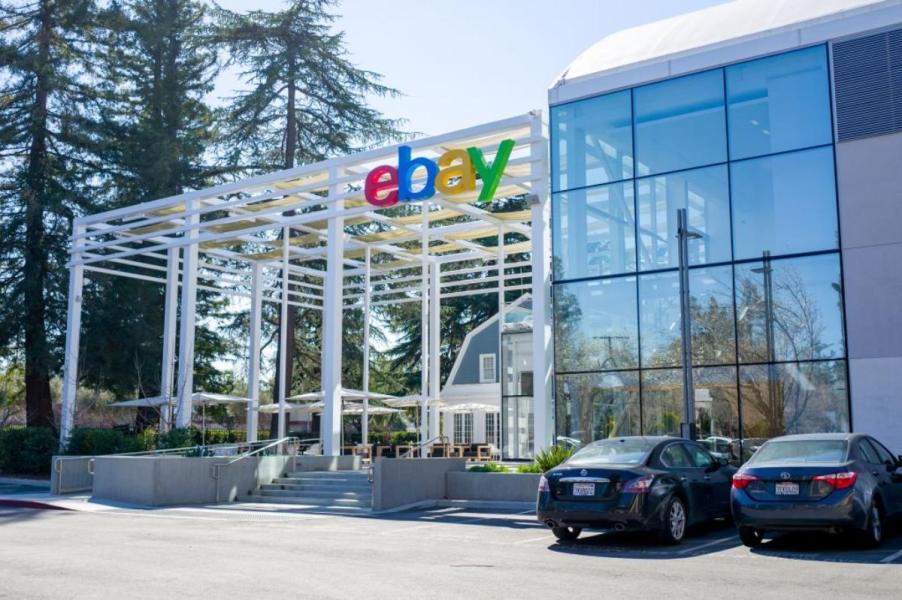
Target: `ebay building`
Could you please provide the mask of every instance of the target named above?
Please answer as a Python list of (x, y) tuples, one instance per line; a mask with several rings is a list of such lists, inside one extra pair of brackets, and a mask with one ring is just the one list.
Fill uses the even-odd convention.
[[(370, 413), (413, 407), (419, 439), (410, 453), (425, 455), (448, 440), (485, 444), (492, 458), (523, 459), (554, 443), (579, 444), (615, 435), (664, 434), (693, 436), (739, 461), (768, 437), (790, 432), (866, 431), (902, 453), (902, 15), (900, 0), (740, 0), (607, 36), (576, 58), (549, 90), (549, 108), (451, 133), (309, 165), (76, 219), (72, 240), (62, 430), (64, 444), (79, 416), (76, 398), (82, 292), (92, 277), (127, 276), (159, 284), (166, 297), (159, 395), (121, 402), (159, 408), (162, 428), (188, 425), (203, 403), (240, 403), (253, 442), (260, 413), (279, 414), (279, 438), (287, 437), (291, 421), (315, 412), (323, 455), (342, 454), (345, 416), (355, 417), (366, 441)], [(193, 375), (197, 291), (201, 291), (235, 298), (249, 313), (246, 396), (222, 396), (195, 389)], [(277, 305), (284, 323), (289, 305), (322, 311), (321, 379), (316, 392), (293, 394), (298, 382), (279, 381), (280, 403), (264, 404), (260, 381), (279, 371), (261, 345), (263, 303)], [(395, 398), (371, 391), (369, 330), (381, 307), (410, 303), (419, 307), (421, 334), (420, 387), (412, 397)], [(441, 372), (442, 299), (490, 294), (499, 303), (496, 319), (468, 337), (452, 373)], [(344, 317), (354, 310), (363, 318), (363, 381), (342, 382)], [(277, 336), (285, 357), (285, 325)]]

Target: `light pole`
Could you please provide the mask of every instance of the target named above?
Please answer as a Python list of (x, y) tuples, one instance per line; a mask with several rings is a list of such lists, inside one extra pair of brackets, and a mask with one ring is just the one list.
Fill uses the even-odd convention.
[(753, 273), (763, 274), (763, 284), (765, 316), (765, 325), (768, 381), (768, 405), (772, 415), (775, 411), (775, 403), (777, 395), (777, 387), (775, 361), (775, 318), (773, 300), (772, 276), (773, 270), (771, 256), (769, 251), (764, 251), (762, 257), (762, 267), (750, 269)]
[(679, 244), (679, 273), (681, 324), (681, 346), (683, 381), (683, 421), (680, 428), (680, 436), (689, 439), (696, 439), (696, 434), (694, 400), (694, 389), (692, 373), (691, 318), (690, 310), (688, 239), (698, 239), (702, 235), (688, 230), (688, 218), (687, 209), (682, 208), (677, 210), (677, 236)]

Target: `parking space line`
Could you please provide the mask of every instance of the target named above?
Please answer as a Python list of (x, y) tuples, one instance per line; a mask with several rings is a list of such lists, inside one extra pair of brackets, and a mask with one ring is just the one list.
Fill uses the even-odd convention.
[(732, 536), (722, 538), (703, 544), (683, 549), (677, 552), (678, 555), (683, 555), (703, 549), (709, 547), (734, 539), (735, 538)]
[(541, 541), (549, 541), (551, 540), (550, 536), (546, 534), (546, 535), (540, 537), (530, 538), (513, 542), (512, 545), (522, 545), (534, 542)]
[(901, 557), (902, 557), (902, 550), (900, 550), (880, 560), (880, 562), (885, 564), (890, 563)]

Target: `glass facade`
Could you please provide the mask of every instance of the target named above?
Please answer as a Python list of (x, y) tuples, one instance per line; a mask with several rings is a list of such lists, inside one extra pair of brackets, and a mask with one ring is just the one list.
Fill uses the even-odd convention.
[(552, 219), (556, 410), (556, 433), (582, 443), (603, 437), (632, 434), (677, 434), (682, 421), (683, 391), (677, 209), (688, 210), (688, 258), (695, 420), (699, 434), (716, 454), (742, 461), (761, 438), (792, 432), (849, 430), (849, 410), (832, 125), (826, 47), (817, 46), (659, 82), (552, 108)]

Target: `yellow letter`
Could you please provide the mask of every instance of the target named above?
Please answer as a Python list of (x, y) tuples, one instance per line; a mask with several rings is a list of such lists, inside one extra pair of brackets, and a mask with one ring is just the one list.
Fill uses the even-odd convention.
[[(442, 194), (452, 195), (475, 190), (475, 176), (469, 155), (465, 150), (458, 149), (445, 152), (438, 159), (437, 163), (440, 169), (435, 181), (435, 187)], [(455, 160), (459, 160), (461, 164), (451, 165)]]

